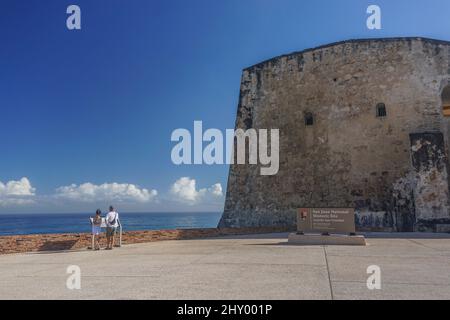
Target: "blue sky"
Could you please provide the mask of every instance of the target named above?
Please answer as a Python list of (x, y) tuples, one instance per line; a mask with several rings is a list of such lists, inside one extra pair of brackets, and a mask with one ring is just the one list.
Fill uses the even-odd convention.
[[(171, 132), (177, 128), (193, 128), (193, 120), (202, 120), (205, 128), (232, 129), (234, 125), (242, 69), (274, 56), (346, 39), (379, 37), (420, 36), (450, 40), (449, 0), (410, 1), (318, 0), (313, 1), (287, 0), (160, 0), (71, 0), (2, 0), (0, 4), (0, 109), (0, 213), (31, 212), (74, 212), (90, 210), (116, 200), (123, 211), (222, 211), (228, 173), (228, 165), (175, 166), (171, 160)], [(382, 12), (382, 30), (367, 30), (366, 25), (366, 9), (371, 4), (380, 5)], [(71, 31), (66, 28), (66, 9), (71, 3), (81, 7), (81, 30)]]

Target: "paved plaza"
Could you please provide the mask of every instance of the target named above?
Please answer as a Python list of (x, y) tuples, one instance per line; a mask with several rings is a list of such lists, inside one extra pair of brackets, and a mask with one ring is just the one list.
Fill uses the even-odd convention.
[[(450, 299), (450, 234), (404, 234), (400, 235), (378, 234), (368, 234), (367, 247), (337, 246), (293, 246), (287, 244), (287, 234), (235, 236), (212, 239), (156, 242), (152, 243), (128, 245), (109, 251), (88, 251), (16, 254), (0, 256), (0, 299), (250, 299)], [(381, 267), (381, 290), (369, 290), (366, 283), (368, 278), (367, 269), (371, 264)], [(69, 290), (65, 284), (69, 276), (66, 272), (69, 265), (79, 266), (81, 273), (81, 290)]]

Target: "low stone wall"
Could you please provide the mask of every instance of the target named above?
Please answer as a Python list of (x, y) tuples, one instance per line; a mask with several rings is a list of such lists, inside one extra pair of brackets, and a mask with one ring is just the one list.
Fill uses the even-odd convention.
[[(0, 254), (5, 254), (27, 252), (52, 251), (83, 249), (88, 249), (91, 245), (91, 234), (87, 233), (81, 233), (79, 234), (47, 234), (6, 236), (0, 237)], [(189, 229), (167, 230), (145, 231), (136, 231), (124, 232), (122, 238), (122, 244), (146, 243), (151, 242), (169, 240), (180, 240), (210, 238), (229, 235), (260, 234), (294, 231), (292, 229), (281, 227), (266, 227), (264, 228), (229, 228), (219, 229), (215, 228), (205, 229)], [(104, 232), (100, 241), (102, 248), (105, 244), (106, 238)]]

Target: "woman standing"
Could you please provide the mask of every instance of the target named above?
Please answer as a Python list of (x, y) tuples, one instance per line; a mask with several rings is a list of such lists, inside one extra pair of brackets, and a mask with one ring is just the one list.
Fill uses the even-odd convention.
[(95, 250), (100, 250), (99, 237), (100, 237), (102, 220), (101, 215), (101, 210), (98, 209), (96, 212), (96, 216), (92, 219), (92, 232), (94, 239), (93, 245)]

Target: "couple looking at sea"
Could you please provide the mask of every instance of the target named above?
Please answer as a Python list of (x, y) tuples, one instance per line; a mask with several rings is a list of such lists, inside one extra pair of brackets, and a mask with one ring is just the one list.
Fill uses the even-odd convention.
[[(109, 211), (105, 217), (106, 231), (107, 245), (105, 249), (108, 250), (112, 250), (114, 245), (117, 228), (119, 227), (119, 214), (115, 210), (113, 206), (109, 206)], [(100, 245), (99, 240), (101, 232), (102, 220), (101, 214), (103, 214), (99, 208), (96, 212), (96, 216), (92, 220), (92, 233), (94, 237), (94, 250), (100, 250)]]

